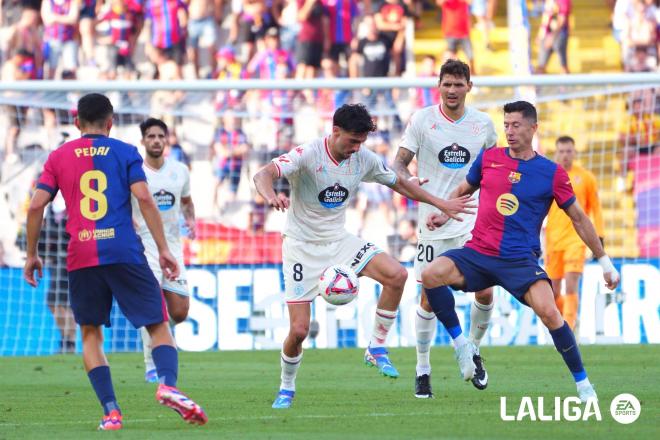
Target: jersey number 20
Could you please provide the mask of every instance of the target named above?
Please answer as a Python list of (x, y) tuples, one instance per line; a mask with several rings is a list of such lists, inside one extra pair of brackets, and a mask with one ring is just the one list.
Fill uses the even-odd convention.
[[(101, 170), (91, 170), (84, 173), (80, 179), (80, 190), (84, 196), (80, 201), (80, 211), (83, 217), (93, 221), (99, 220), (106, 215), (108, 207), (106, 196), (102, 193), (107, 189), (107, 177)], [(91, 201), (96, 202), (96, 209), (92, 211), (92, 206)], [(92, 180), (96, 180), (96, 190), (91, 185)]]

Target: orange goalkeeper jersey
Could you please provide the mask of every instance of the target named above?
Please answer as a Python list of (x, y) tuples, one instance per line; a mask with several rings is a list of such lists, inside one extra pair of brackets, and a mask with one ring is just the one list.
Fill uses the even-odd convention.
[[(580, 205), (593, 222), (597, 233), (599, 237), (604, 237), (604, 229), (600, 202), (598, 196), (596, 178), (592, 173), (579, 165), (573, 164), (568, 174), (577, 199)], [(564, 211), (554, 201), (548, 215), (546, 230), (546, 252), (561, 251), (566, 249), (572, 246), (582, 244), (581, 240), (574, 228), (570, 219)]]

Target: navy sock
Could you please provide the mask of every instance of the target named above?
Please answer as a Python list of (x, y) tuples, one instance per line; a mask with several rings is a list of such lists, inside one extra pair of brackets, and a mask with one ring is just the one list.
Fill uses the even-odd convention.
[(457, 314), (455, 310), (455, 301), (454, 296), (448, 286), (440, 286), (434, 288), (426, 289), (427, 298), (432, 308), (438, 319), (442, 323), (449, 333), (452, 338), (455, 339), (462, 334), (462, 332)]
[(178, 354), (177, 349), (169, 345), (160, 345), (152, 349), (152, 357), (157, 370), (158, 376), (163, 383), (168, 386), (175, 387), (177, 382), (178, 372)]
[(563, 326), (550, 332), (557, 350), (562, 356), (566, 364), (573, 375), (576, 382), (578, 382), (588, 377), (582, 363), (580, 352), (574, 335), (568, 324), (565, 321)]
[(91, 370), (87, 373), (90, 381), (94, 389), (98, 399), (102, 405), (104, 410), (104, 414), (107, 415), (113, 410), (117, 410), (121, 412), (115, 397), (109, 366), (100, 366)]

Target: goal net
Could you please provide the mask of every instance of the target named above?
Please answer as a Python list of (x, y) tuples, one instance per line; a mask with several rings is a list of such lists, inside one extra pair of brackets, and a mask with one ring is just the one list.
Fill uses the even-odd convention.
[[(251, 178), (261, 166), (296, 145), (330, 132), (333, 109), (345, 102), (365, 102), (377, 119), (378, 129), (364, 145), (391, 162), (396, 152), (401, 133), (411, 113), (422, 106), (437, 104), (433, 78), (415, 79), (258, 83), (246, 81), (227, 84), (202, 82), (177, 84), (139, 83), (116, 85), (108, 92), (116, 112), (113, 136), (140, 146), (139, 123), (150, 116), (163, 118), (172, 130), (168, 155), (190, 165), (193, 202), (197, 213), (197, 239), (183, 239), (191, 298), (189, 318), (174, 329), (177, 342), (182, 350), (266, 349), (279, 347), (288, 331), (281, 263), (281, 236), (284, 214), (269, 210), (255, 192)], [(499, 145), (507, 145), (502, 128), (502, 104), (524, 97), (535, 101), (540, 119), (536, 148), (552, 159), (555, 139), (566, 134), (576, 139), (578, 162), (597, 176), (604, 219), (606, 248), (622, 275), (621, 287), (612, 293), (605, 288), (599, 266), (589, 261), (582, 277), (578, 336), (584, 343), (635, 343), (660, 342), (659, 293), (656, 287), (660, 284), (660, 113), (659, 77), (609, 75), (600, 77), (478, 78), (468, 103), (491, 114), (499, 133)], [(96, 85), (58, 83), (0, 87), (0, 132), (5, 140), (0, 180), (0, 355), (38, 355), (82, 350), (67, 300), (65, 206), (57, 197), (46, 211), (39, 249), (46, 267), (38, 288), (32, 288), (23, 281), (26, 209), (38, 174), (49, 152), (62, 142), (80, 135), (72, 124), (76, 99)], [(373, 242), (402, 262), (410, 272), (396, 322), (387, 342), (395, 347), (415, 345), (414, 318), (419, 292), (411, 266), (420, 253), (416, 239), (416, 204), (394, 194), (388, 188), (363, 184), (348, 210), (346, 229)], [(352, 304), (336, 308), (319, 299), (313, 304), (313, 317), (319, 332), (306, 342), (311, 348), (366, 346), (370, 337), (380, 286), (362, 277), (360, 296)], [(483, 344), (542, 344), (550, 341), (532, 312), (498, 287), (493, 322)], [(104, 329), (107, 351), (140, 351), (139, 335), (114, 306), (111, 327)], [(469, 304), (473, 295), (456, 292), (456, 303), (464, 329), (469, 327)], [(435, 344), (447, 344), (450, 338), (439, 325)], [(277, 190), (287, 192), (287, 182), (279, 181)]]

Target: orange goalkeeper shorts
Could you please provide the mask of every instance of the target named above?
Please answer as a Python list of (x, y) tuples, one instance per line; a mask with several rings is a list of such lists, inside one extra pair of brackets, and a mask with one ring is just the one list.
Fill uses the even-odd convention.
[(582, 273), (584, 268), (586, 248), (583, 244), (573, 246), (561, 251), (554, 251), (547, 254), (545, 265), (546, 271), (550, 279), (562, 279), (566, 273), (571, 272)]

